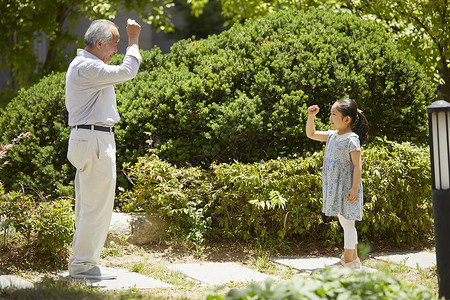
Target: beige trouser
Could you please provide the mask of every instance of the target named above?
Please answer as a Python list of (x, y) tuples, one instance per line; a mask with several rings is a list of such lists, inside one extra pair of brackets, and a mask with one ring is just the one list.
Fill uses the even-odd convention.
[(69, 273), (74, 274), (86, 271), (98, 264), (108, 231), (111, 219), (114, 202), (114, 197), (116, 182), (116, 147), (113, 133), (83, 129), (72, 129), (70, 136), (67, 156), (69, 160), (76, 169), (75, 184), (75, 232), (72, 245), (73, 255), (69, 262)]

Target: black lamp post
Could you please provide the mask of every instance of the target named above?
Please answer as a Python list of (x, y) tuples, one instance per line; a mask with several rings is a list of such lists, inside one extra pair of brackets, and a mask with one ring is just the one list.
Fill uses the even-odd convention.
[(439, 297), (445, 297), (445, 299), (450, 299), (450, 103), (442, 100), (434, 101), (431, 105), (427, 107), (429, 123), (429, 138), (431, 162), (432, 192), (436, 251), (437, 272), (439, 291)]

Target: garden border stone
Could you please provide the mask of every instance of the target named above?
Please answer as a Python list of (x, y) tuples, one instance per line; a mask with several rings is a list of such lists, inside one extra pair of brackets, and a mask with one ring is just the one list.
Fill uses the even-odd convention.
[(118, 213), (113, 213), (106, 241), (106, 243), (115, 242), (120, 243), (126, 240), (126, 242), (136, 245), (141, 245), (153, 242), (159, 241), (165, 233), (167, 228), (166, 221), (162, 216), (154, 215), (150, 215), (144, 212)]

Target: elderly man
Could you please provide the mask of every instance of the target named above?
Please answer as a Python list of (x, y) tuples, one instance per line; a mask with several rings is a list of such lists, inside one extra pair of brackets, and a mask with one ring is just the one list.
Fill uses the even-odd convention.
[(128, 47), (121, 66), (106, 65), (117, 51), (117, 45), (119, 41), (119, 34), (117, 26), (108, 20), (97, 20), (92, 22), (85, 35), (85, 49), (78, 49), (76, 58), (70, 63), (66, 76), (66, 97), (65, 101), (69, 116), (68, 124), (72, 127), (69, 141), (67, 157), (76, 170), (75, 184), (75, 223), (76, 229), (72, 245), (73, 253), (69, 263), (69, 273), (71, 277), (98, 280), (113, 279), (118, 278), (114, 270), (98, 266), (99, 260), (108, 231), (113, 210), (116, 181), (116, 149), (114, 135), (114, 124), (120, 120), (117, 108), (116, 98), (113, 85), (134, 78), (137, 73), (142, 59), (139, 52), (138, 44), (141, 27), (133, 20), (128, 19), (127, 23)]

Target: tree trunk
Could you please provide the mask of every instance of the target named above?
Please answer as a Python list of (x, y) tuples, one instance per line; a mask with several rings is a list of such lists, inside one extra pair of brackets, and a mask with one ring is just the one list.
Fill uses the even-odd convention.
[(444, 100), (450, 103), (450, 77), (446, 78), (444, 78), (445, 82), (442, 86), (442, 100)]
[(442, 67), (442, 78), (444, 82), (441, 86), (442, 88), (442, 100), (444, 100), (448, 102), (450, 102), (450, 71), (448, 67), (446, 58), (445, 53), (445, 48), (442, 48), (442, 51), (440, 51), (441, 55), (441, 61), (443, 62)]
[(54, 62), (57, 56), (57, 51), (61, 51), (58, 48), (59, 40), (62, 34), (63, 26), (64, 22), (68, 15), (69, 9), (67, 4), (63, 4), (58, 7), (58, 12), (55, 20), (58, 27), (55, 33), (55, 38), (51, 40), (48, 48), (45, 61), (43, 67), (46, 73), (51, 70), (54, 70)]

